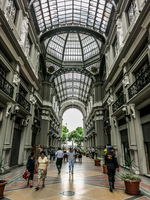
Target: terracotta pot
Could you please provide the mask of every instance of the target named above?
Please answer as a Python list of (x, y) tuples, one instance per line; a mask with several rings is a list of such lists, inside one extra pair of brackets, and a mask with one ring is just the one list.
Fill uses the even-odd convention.
[(130, 180), (132, 181), (128, 180), (124, 180), (126, 191), (127, 194), (135, 195), (139, 195), (140, 194), (139, 187), (141, 180)]
[(105, 165), (103, 165), (103, 173), (107, 174), (107, 166)]
[(95, 162), (95, 166), (100, 166), (100, 164), (101, 160), (94, 160)]
[(0, 199), (4, 198), (3, 197), (4, 190), (5, 186), (7, 183), (7, 181), (3, 180), (5, 181), (0, 181)]
[(86, 157), (89, 157), (89, 154), (86, 154)]

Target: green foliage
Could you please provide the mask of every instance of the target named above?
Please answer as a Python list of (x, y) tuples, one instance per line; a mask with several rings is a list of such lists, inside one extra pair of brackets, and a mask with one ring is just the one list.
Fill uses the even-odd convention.
[(66, 126), (63, 125), (62, 128), (62, 141), (65, 141), (66, 139), (66, 133), (70, 132), (69, 131)]
[(132, 161), (128, 155), (126, 155), (125, 158), (125, 166), (131, 168), (133, 166), (134, 158)]
[(77, 142), (77, 147), (81, 148), (81, 143), (83, 140), (83, 128), (81, 127), (77, 127), (76, 130), (74, 130), (68, 134), (68, 140), (71, 141), (72, 141), (72, 138), (76, 144)]
[(121, 179), (124, 180), (140, 180), (140, 178), (135, 176), (131, 173), (124, 173), (121, 175)]

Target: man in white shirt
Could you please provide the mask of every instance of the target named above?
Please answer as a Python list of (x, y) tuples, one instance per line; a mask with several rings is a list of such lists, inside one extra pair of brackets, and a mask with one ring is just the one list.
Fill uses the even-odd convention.
[[(68, 152), (69, 162), (69, 174), (71, 174), (71, 170), (73, 175), (74, 171), (74, 162), (75, 152), (73, 151), (73, 147), (72, 149), (71, 147), (70, 152)], [(72, 167), (72, 171), (71, 169)]]
[(62, 162), (64, 154), (60, 147), (59, 146), (58, 150), (55, 155), (57, 156), (57, 158), (56, 165), (58, 170), (58, 174), (62, 173), (61, 172)]

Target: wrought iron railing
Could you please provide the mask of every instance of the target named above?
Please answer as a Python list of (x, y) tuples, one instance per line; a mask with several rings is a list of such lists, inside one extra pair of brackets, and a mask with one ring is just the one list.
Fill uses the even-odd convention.
[(29, 112), (30, 112), (30, 103), (19, 93), (17, 93), (16, 98), (17, 103), (18, 103), (25, 109)]
[(95, 130), (95, 127), (94, 126), (92, 127), (87, 131), (86, 135), (87, 135), (94, 130)]
[(143, 89), (144, 87), (150, 83), (150, 68), (148, 68), (133, 84), (128, 88), (128, 92), (129, 98), (130, 99)]
[(59, 134), (57, 130), (53, 127), (52, 126), (50, 127), (51, 131), (53, 131), (58, 135)]
[(14, 87), (0, 74), (0, 89), (12, 98), (13, 96)]
[(125, 94), (121, 95), (117, 100), (118, 101), (114, 101), (116, 102), (112, 105), (113, 111), (114, 112), (124, 104), (126, 103), (126, 98)]

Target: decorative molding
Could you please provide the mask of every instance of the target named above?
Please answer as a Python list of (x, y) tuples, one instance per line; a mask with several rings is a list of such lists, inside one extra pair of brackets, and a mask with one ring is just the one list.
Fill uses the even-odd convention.
[(20, 82), (22, 80), (20, 79), (18, 74), (14, 74), (13, 77), (13, 82), (17, 87)]
[(43, 120), (50, 121), (51, 120), (50, 116), (42, 115), (41, 118)]
[(122, 81), (122, 82), (126, 88), (129, 84), (129, 76), (125, 75)]
[(32, 94), (30, 96), (30, 102), (34, 105), (35, 105), (37, 101), (36, 97)]
[(135, 119), (136, 119), (135, 112), (135, 104), (130, 104), (129, 106), (131, 113), (132, 117)]
[(9, 116), (11, 108), (12, 108), (12, 103), (9, 103), (8, 101), (7, 105), (5, 117), (7, 118)]
[(21, 37), (20, 35), (21, 41), (19, 41), (20, 46), (24, 47), (24, 46), (26, 35), (28, 31), (28, 26), (29, 28), (28, 22), (29, 22), (27, 17), (25, 16), (23, 19), (21, 27)]
[(117, 122), (116, 117), (113, 117), (113, 122), (115, 127), (117, 127)]
[(104, 118), (104, 116), (95, 116), (94, 118), (94, 122), (95, 121), (103, 120)]
[(110, 105), (112, 104), (114, 100), (113, 101), (113, 97), (114, 96), (110, 95), (107, 101), (107, 104)]
[(117, 27), (118, 39), (120, 48), (123, 47), (124, 43), (123, 45), (123, 38), (124, 40), (123, 33), (122, 22), (120, 18), (119, 17), (116, 23)]

